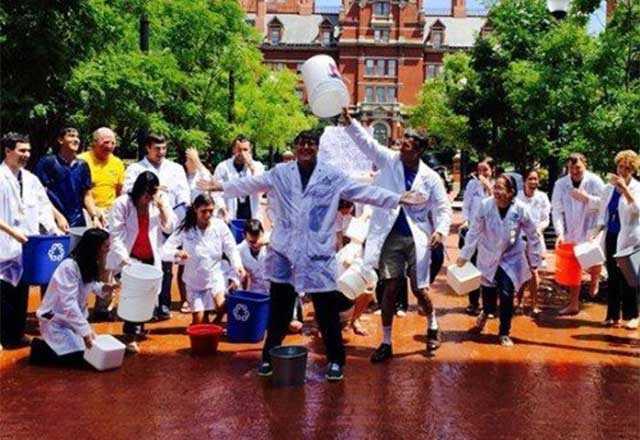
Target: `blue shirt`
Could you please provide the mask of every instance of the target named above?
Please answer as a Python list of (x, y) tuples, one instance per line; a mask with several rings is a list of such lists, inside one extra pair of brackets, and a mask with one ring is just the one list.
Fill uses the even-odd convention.
[(608, 206), (608, 215), (607, 231), (610, 233), (616, 234), (620, 232), (621, 225), (620, 224), (620, 220), (618, 212), (618, 207), (621, 194), (620, 192), (614, 189), (610, 200)]
[[(411, 230), (409, 225), (403, 208), (401, 206), (400, 212), (396, 221), (391, 231), (407, 237), (412, 235)], [(405, 185), (405, 190), (408, 191), (410, 190), (412, 186), (418, 171), (418, 169), (412, 170), (407, 167), (403, 164)]]
[(79, 158), (68, 164), (59, 154), (54, 155), (48, 155), (40, 159), (36, 167), (36, 174), (46, 189), (49, 198), (53, 204), (65, 217), (70, 227), (86, 226), (83, 210), (85, 193), (92, 187), (90, 170), (88, 164)]

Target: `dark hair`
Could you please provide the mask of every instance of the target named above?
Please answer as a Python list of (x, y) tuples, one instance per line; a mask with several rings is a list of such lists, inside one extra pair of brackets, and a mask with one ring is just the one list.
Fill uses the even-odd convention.
[(526, 170), (524, 176), (523, 174), (523, 179), (526, 181), (531, 173), (535, 172), (539, 177), (539, 169), (537, 168), (531, 168)]
[(207, 193), (202, 193), (195, 198), (191, 206), (187, 209), (185, 217), (181, 223), (178, 227), (178, 231), (185, 231), (191, 229), (195, 227), (197, 223), (197, 215), (196, 211), (199, 207), (212, 204), (215, 205), (214, 199)]
[(573, 153), (568, 156), (568, 162), (573, 165), (580, 161), (581, 162), (586, 166), (587, 166), (587, 160), (585, 156), (581, 153)]
[(154, 133), (150, 133), (146, 136), (144, 144), (146, 148), (147, 147), (151, 146), (149, 145), (158, 144), (162, 144), (166, 143), (166, 141), (165, 137), (159, 134)]
[(9, 132), (2, 136), (0, 140), (0, 145), (2, 148), (2, 153), (4, 156), (4, 149), (14, 150), (18, 143), (30, 143), (29, 138), (27, 135), (15, 132)]
[(153, 172), (149, 171), (144, 171), (137, 177), (129, 194), (134, 204), (135, 205), (141, 196), (145, 194), (155, 194), (159, 185), (159, 180), (157, 176)]
[(517, 193), (517, 183), (513, 175), (506, 173), (505, 173), (501, 175), (495, 180), (499, 179), (503, 179), (505, 182), (505, 186), (508, 192), (512, 193), (512, 199), (514, 198)]
[(414, 144), (414, 148), (417, 149), (418, 153), (421, 154), (426, 150), (429, 145), (428, 139), (424, 136), (416, 133), (404, 134), (404, 138), (413, 140)]
[(247, 142), (251, 143), (250, 142), (249, 138), (242, 134), (239, 134), (233, 139), (230, 146), (232, 150), (235, 146), (237, 142), (242, 142), (240, 143)]
[(78, 134), (79, 134), (79, 130), (73, 127), (66, 126), (68, 127), (66, 127), (61, 128), (58, 132), (57, 139), (61, 139), (62, 138), (66, 135), (74, 132)]
[(345, 209), (349, 208), (350, 209), (354, 207), (354, 206), (353, 202), (351, 202), (345, 199), (340, 199), (339, 202), (338, 206), (338, 210)]
[(251, 219), (247, 221), (246, 220), (244, 232), (246, 234), (254, 235), (262, 233), (264, 230), (262, 225), (260, 221), (256, 219)]
[(493, 158), (486, 156), (477, 162), (476, 167), (480, 164), (482, 163), (486, 163), (492, 170), (495, 170), (495, 164)]
[(316, 130), (306, 130), (299, 133), (295, 138), (293, 142), (295, 146), (296, 145), (300, 144), (306, 141), (312, 141), (315, 145), (319, 145), (320, 137), (320, 133)]
[(72, 253), (71, 256), (78, 264), (83, 282), (88, 283), (98, 280), (100, 273), (97, 256), (99, 248), (105, 241), (109, 239), (109, 233), (102, 229), (96, 228), (90, 228), (85, 231), (76, 247)]

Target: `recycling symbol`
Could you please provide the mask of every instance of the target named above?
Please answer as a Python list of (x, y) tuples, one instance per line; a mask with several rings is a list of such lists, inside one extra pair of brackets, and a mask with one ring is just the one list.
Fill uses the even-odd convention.
[(64, 257), (65, 251), (63, 245), (60, 243), (54, 243), (51, 247), (48, 252), (48, 256), (50, 260), (50, 261), (57, 262), (61, 262)]
[(232, 312), (235, 319), (239, 321), (245, 322), (249, 320), (250, 316), (250, 313), (248, 307), (244, 304), (237, 304), (234, 308)]

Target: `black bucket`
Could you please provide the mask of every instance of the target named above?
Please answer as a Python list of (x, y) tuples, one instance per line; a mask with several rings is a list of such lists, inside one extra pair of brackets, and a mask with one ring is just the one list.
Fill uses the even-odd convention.
[(308, 351), (305, 347), (292, 345), (290, 346), (278, 346), (271, 349), (270, 353), (273, 371), (272, 378), (272, 384), (275, 386), (300, 386), (304, 384), (306, 372), (306, 366)]

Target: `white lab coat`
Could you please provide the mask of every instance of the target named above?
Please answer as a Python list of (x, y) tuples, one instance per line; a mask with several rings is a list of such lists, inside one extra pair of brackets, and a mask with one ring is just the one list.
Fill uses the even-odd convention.
[[(119, 272), (123, 265), (130, 260), (130, 253), (138, 233), (138, 217), (137, 210), (129, 195), (125, 194), (117, 198), (112, 207), (109, 220), (110, 230), (110, 248), (107, 257), (107, 268)], [(169, 210), (169, 218), (165, 229), (163, 228), (160, 219), (160, 210), (152, 203), (149, 207), (149, 237), (154, 257), (154, 266), (161, 269), (161, 260), (160, 247), (164, 239), (163, 233), (170, 234), (175, 226), (176, 219), (174, 213)]]
[(237, 246), (243, 266), (250, 280), (248, 289), (252, 292), (267, 294), (270, 292), (270, 284), (266, 273), (265, 262), (267, 251), (266, 246), (262, 246), (259, 251), (257, 257), (254, 257), (246, 241), (241, 241)]
[(184, 262), (184, 270), (183, 279), (188, 288), (192, 290), (202, 290), (214, 288), (214, 286), (226, 285), (224, 281), (226, 276), (223, 272), (222, 263), (223, 254), (227, 256), (236, 272), (241, 269), (242, 265), (235, 241), (229, 228), (221, 219), (211, 218), (209, 226), (203, 231), (197, 226), (187, 230), (176, 230), (167, 240), (162, 247), (161, 252), (163, 261), (174, 261), (176, 252), (180, 246), (190, 255)]
[(570, 195), (574, 188), (569, 175), (560, 178), (555, 183), (552, 195), (552, 216), (554, 229), (558, 235), (563, 235), (565, 242), (580, 243), (588, 240), (590, 231), (596, 227), (600, 205), (601, 196), (604, 189), (604, 184), (600, 178), (589, 171), (585, 171), (584, 176), (579, 188), (587, 192), (589, 196), (589, 202), (578, 201)]
[[(424, 205), (399, 207), (392, 209), (374, 209), (371, 217), (369, 233), (365, 246), (364, 257), (365, 264), (371, 267), (378, 267), (383, 246), (397, 219), (401, 209), (404, 210), (416, 248), (416, 272), (418, 288), (429, 288), (430, 254), (430, 239), (434, 231), (428, 218), (429, 211), (433, 213), (435, 228), (445, 239), (449, 233), (452, 217), (452, 210), (442, 180), (436, 172), (420, 161), (418, 171), (411, 189), (424, 195), (428, 201)], [(403, 165), (398, 152), (382, 146), (355, 120), (346, 128), (346, 132), (360, 149), (376, 166), (380, 170), (374, 180), (374, 185), (391, 191), (397, 194), (401, 194), (406, 191)]]
[[(618, 235), (616, 251), (618, 252), (628, 247), (635, 247), (640, 246), (640, 182), (632, 177), (628, 187), (634, 199), (634, 203), (630, 205), (622, 194), (618, 203), (618, 213), (621, 227)], [(603, 193), (600, 206), (598, 221), (598, 225), (604, 226), (608, 223), (609, 217), (608, 206), (615, 188), (612, 184), (607, 184)], [(602, 238), (602, 243), (603, 251), (605, 251), (605, 233)]]
[(476, 218), (471, 221), (464, 248), (460, 251), (460, 256), (469, 261), (477, 249), (477, 268), (482, 274), (481, 284), (485, 286), (492, 286), (495, 275), (499, 266), (507, 274), (513, 283), (516, 291), (531, 278), (531, 272), (525, 254), (525, 244), (522, 238), (523, 233), (527, 238), (528, 242), (526, 249), (529, 262), (532, 268), (537, 268), (542, 262), (542, 250), (541, 241), (536, 230), (537, 225), (533, 220), (528, 207), (519, 200), (515, 199), (510, 206), (504, 219), (501, 218), (494, 197), (484, 199), (479, 208)]
[[(84, 283), (82, 279), (80, 269), (75, 260), (67, 257), (58, 267), (53, 274), (42, 303), (35, 314), (38, 318), (41, 335), (49, 346), (56, 354), (61, 355), (84, 350), (85, 346), (83, 337), (89, 335), (92, 331), (91, 325), (87, 322), (88, 312), (88, 295), (93, 292), (102, 297), (104, 296), (102, 292), (103, 284), (99, 282)], [(49, 320), (43, 316), (50, 312), (54, 314)]]
[(493, 195), (491, 193), (486, 191), (482, 183), (475, 175), (467, 184), (464, 191), (463, 196), (462, 220), (470, 224), (472, 220), (476, 217), (479, 208), (483, 200)]
[(523, 191), (519, 191), (517, 195), (518, 200), (522, 201), (526, 205), (528, 206), (532, 219), (537, 226), (537, 228), (541, 241), (543, 252), (546, 252), (546, 245), (544, 240), (543, 231), (550, 225), (550, 218), (551, 204), (546, 193), (545, 193), (536, 189), (532, 197), (528, 197)]
[(232, 180), (223, 184), (225, 197), (241, 197), (251, 194), (272, 191), (271, 195), (277, 200), (278, 215), (274, 222), (267, 257), (266, 267), (269, 280), (273, 282), (292, 284), (298, 292), (323, 292), (336, 290), (337, 263), (335, 258), (336, 240), (335, 225), (339, 199), (372, 204), (390, 209), (398, 207), (400, 196), (377, 187), (356, 183), (339, 170), (325, 163), (317, 163), (304, 192), (297, 162), (281, 163), (261, 176), (255, 176)]
[[(214, 178), (219, 181), (224, 183), (238, 178), (250, 176), (259, 176), (264, 174), (265, 170), (263, 164), (257, 161), (253, 161), (255, 168), (253, 174), (246, 166), (239, 173), (233, 165), (233, 158), (230, 158), (217, 165), (214, 172)], [(260, 201), (262, 193), (250, 194), (250, 202), (252, 218), (256, 219), (263, 220), (260, 208)], [(224, 202), (231, 219), (235, 219), (237, 210), (237, 198), (224, 196)]]
[(138, 176), (145, 171), (150, 171), (157, 175), (159, 180), (160, 184), (168, 188), (167, 201), (170, 207), (180, 216), (181, 211), (186, 207), (190, 205), (191, 199), (191, 192), (184, 168), (178, 164), (168, 159), (163, 159), (159, 167), (157, 169), (146, 157), (140, 161), (132, 164), (126, 169), (123, 190), (124, 193), (128, 193), (132, 188)]
[[(4, 161), (0, 166), (0, 219), (12, 227), (17, 229), (26, 235), (39, 235), (39, 224), (43, 226), (49, 233), (56, 230), (51, 204), (41, 183), (35, 175), (25, 169), (21, 169), (23, 186), (22, 196), (20, 196), (20, 190), (17, 178)], [(22, 273), (22, 244), (4, 232), (0, 232), (0, 279), (17, 286)]]

